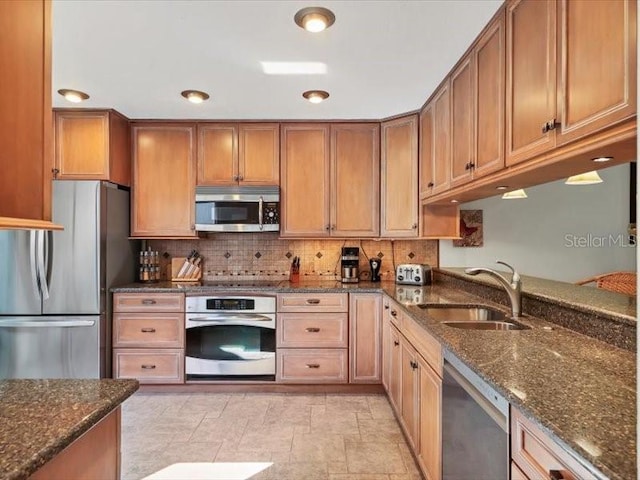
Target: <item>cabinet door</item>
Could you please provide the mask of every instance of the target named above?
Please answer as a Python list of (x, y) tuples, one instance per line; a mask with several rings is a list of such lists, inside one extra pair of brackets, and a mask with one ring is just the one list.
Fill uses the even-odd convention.
[(402, 356), (402, 351), (400, 345), (400, 334), (396, 326), (390, 325), (389, 372), (389, 398), (395, 410), (399, 415), (401, 414), (402, 400), (401, 394), (402, 380), (401, 364)]
[(419, 186), (419, 195), (421, 200), (433, 194), (433, 190), (435, 185), (434, 156), (434, 102), (429, 102), (421, 112), (419, 118), (419, 173), (420, 177)]
[(381, 329), (382, 325), (381, 314), (381, 296), (377, 294), (350, 294), (349, 320), (350, 332), (350, 369), (349, 373), (350, 383), (369, 383), (380, 384), (382, 375), (381, 356)]
[(51, 1), (0, 1), (0, 106), (0, 170), (0, 226), (35, 228), (39, 221), (51, 219), (51, 182), (53, 165), (51, 103)]
[(197, 181), (197, 185), (238, 185), (238, 130), (235, 124), (204, 123), (197, 126), (198, 136)]
[(55, 112), (55, 166), (58, 179), (109, 179), (109, 117), (108, 112), (69, 112)]
[(473, 171), (474, 178), (502, 169), (505, 165), (504, 154), (504, 121), (505, 99), (505, 64), (504, 57), (505, 21), (504, 12), (499, 16), (480, 38), (475, 50), (476, 116), (475, 165)]
[(188, 125), (139, 124), (133, 127), (134, 175), (132, 214), (132, 236), (148, 237), (161, 236), (195, 236), (194, 216), (195, 202), (195, 164), (194, 147), (195, 127)]
[(433, 194), (439, 193), (448, 190), (450, 186), (451, 144), (451, 106), (450, 83), (448, 80), (434, 96), (433, 103), (434, 112), (433, 116), (434, 120), (434, 143), (433, 180), (435, 184), (433, 188)]
[(451, 142), (451, 187), (465, 183), (471, 179), (471, 173), (475, 163), (474, 132), (476, 110), (475, 106), (474, 83), (475, 68), (473, 55), (468, 55), (451, 75), (451, 113), (452, 117)]
[(388, 299), (384, 298), (384, 309), (382, 315), (382, 383), (385, 390), (389, 395), (390, 391), (389, 386), (390, 372), (390, 356), (392, 345), (390, 336), (391, 332), (391, 325), (388, 314), (389, 308)]
[(418, 237), (418, 170), (417, 115), (411, 115), (386, 122), (382, 124), (381, 183), (381, 236), (394, 238), (398, 237)]
[(637, 2), (632, 0), (601, 0), (579, 1), (559, 0), (558, 5), (558, 35), (559, 39), (558, 62), (558, 110), (560, 121), (556, 144), (564, 144), (636, 115), (636, 28)]
[(414, 347), (402, 337), (401, 344), (401, 417), (408, 435), (409, 442), (415, 451), (419, 444), (418, 419), (419, 412), (418, 407), (418, 380), (419, 382), (418, 371), (417, 357)]
[(419, 447), (417, 453), (419, 463), (424, 472), (427, 479), (432, 480), (441, 480), (442, 436), (441, 432), (442, 388), (442, 380), (419, 354), (417, 360), (419, 368)]
[(321, 237), (329, 235), (330, 163), (330, 126), (325, 124), (283, 124), (281, 128), (281, 182), (281, 214), (282, 220), (281, 237)]
[(507, 117), (506, 162), (507, 166), (526, 160), (555, 146), (553, 131), (543, 132), (543, 125), (555, 118), (556, 104), (556, 2), (551, 0), (513, 0), (507, 6), (507, 61)]
[(379, 233), (379, 175), (380, 167), (379, 144), (379, 124), (332, 124), (331, 129), (331, 235), (350, 237), (377, 237)]
[(279, 124), (265, 123), (261, 124), (240, 124), (238, 128), (239, 158), (238, 172), (240, 184), (253, 185), (279, 185), (280, 144), (279, 129)]
[(109, 180), (120, 185), (131, 186), (131, 131), (129, 119), (112, 110), (109, 114)]

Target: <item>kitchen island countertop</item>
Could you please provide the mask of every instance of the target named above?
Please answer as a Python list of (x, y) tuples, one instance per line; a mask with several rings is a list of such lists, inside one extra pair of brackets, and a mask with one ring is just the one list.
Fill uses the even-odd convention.
[(138, 380), (116, 380), (108, 379), (98, 380), (46, 379), (40, 380), (18, 379), (16, 380), (0, 380), (0, 477), (4, 480), (19, 480), (27, 478), (72, 443), (116, 408), (138, 389)]

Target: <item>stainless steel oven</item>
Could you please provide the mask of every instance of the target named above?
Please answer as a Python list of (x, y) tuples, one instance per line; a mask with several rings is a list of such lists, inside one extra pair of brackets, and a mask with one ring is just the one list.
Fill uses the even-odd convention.
[(442, 415), (443, 467), (442, 480), (508, 480), (510, 460), (509, 443), (509, 402), (497, 392), (455, 356), (445, 349), (444, 353)]
[(185, 371), (187, 380), (275, 380), (275, 351), (276, 301), (274, 296), (244, 296), (232, 295), (186, 297), (186, 334)]

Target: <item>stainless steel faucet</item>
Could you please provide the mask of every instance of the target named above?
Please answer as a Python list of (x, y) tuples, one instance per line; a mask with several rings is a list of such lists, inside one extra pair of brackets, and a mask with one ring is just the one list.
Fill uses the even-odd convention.
[(521, 279), (519, 274), (513, 267), (506, 263), (501, 261), (496, 261), (497, 264), (503, 265), (510, 269), (512, 273), (511, 281), (507, 280), (503, 275), (496, 271), (488, 268), (481, 267), (465, 269), (465, 273), (469, 275), (476, 275), (484, 273), (489, 275), (496, 279), (506, 291), (510, 299), (512, 312), (512, 318), (518, 318), (521, 314)]

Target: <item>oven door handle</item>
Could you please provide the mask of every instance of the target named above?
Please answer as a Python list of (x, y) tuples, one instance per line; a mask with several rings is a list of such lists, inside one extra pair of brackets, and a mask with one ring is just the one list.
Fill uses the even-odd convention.
[(257, 321), (270, 322), (275, 319), (265, 315), (251, 314), (221, 314), (219, 315), (211, 315), (195, 317), (187, 317), (187, 321), (202, 322), (218, 322), (223, 323), (247, 321), (253, 322)]

